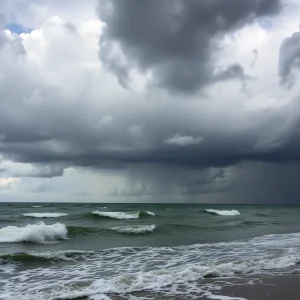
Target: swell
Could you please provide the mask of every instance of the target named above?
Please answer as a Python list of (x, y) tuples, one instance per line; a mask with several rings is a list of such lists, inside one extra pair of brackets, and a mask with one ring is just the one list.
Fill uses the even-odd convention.
[(13, 263), (41, 263), (50, 262), (63, 261), (76, 260), (82, 258), (86, 258), (94, 253), (93, 251), (74, 251), (70, 250), (70, 251), (45, 252), (22, 252), (10, 254), (4, 254), (0, 255), (0, 264)]
[(88, 227), (74, 226), (67, 226), (68, 234), (71, 237), (86, 235), (113, 235), (124, 234), (141, 235), (148, 234), (154, 232), (155, 228), (156, 228), (154, 224), (150, 225), (133, 225), (121, 226), (109, 228)]

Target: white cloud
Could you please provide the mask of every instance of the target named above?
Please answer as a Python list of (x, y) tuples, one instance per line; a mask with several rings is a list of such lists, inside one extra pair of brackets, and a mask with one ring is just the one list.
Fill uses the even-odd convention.
[(203, 141), (203, 137), (196, 137), (184, 135), (180, 135), (179, 132), (172, 137), (164, 140), (164, 143), (167, 144), (175, 145), (180, 146), (194, 145), (198, 144)]
[(14, 183), (19, 182), (20, 179), (18, 178), (12, 177), (9, 177), (5, 178), (0, 178), (0, 187), (3, 187), (8, 186)]

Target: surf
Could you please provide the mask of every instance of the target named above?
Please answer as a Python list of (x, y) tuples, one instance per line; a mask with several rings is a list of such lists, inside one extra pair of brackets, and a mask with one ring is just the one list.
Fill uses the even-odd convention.
[(97, 211), (93, 211), (92, 214), (97, 216), (99, 217), (117, 219), (137, 219), (141, 217), (139, 216), (154, 216), (156, 215), (152, 212), (148, 211), (141, 211), (125, 212), (121, 212), (113, 211), (115, 212), (110, 212), (104, 211), (106, 212)]
[(66, 213), (23, 213), (25, 214), (21, 214), (26, 217), (39, 218), (54, 218), (68, 216), (68, 214)]
[(217, 215), (222, 216), (235, 216), (240, 215), (240, 212), (237, 210), (220, 210), (210, 209), (206, 209), (204, 210), (208, 213)]
[(65, 225), (61, 223), (56, 223), (51, 225), (47, 225), (42, 222), (37, 224), (29, 224), (23, 227), (12, 226), (8, 226), (0, 229), (0, 243), (16, 243), (27, 242), (43, 244), (50, 242), (55, 242), (55, 241), (67, 239), (67, 229)]

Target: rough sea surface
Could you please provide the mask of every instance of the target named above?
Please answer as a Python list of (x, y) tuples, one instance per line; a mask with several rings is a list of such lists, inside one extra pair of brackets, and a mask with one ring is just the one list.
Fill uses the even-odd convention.
[(2, 203), (0, 207), (0, 299), (10, 300), (87, 299), (231, 299), (245, 299), (218, 295), (222, 286), (231, 284), (234, 279), (251, 283), (252, 279), (262, 275), (273, 276), (297, 273), (300, 261), (300, 206), (270, 206), (175, 204), (80, 204), (43, 203), (9, 204)]

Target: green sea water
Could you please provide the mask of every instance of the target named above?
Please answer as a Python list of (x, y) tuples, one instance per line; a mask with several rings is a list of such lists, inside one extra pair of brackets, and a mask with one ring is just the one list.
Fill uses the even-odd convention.
[(1, 203), (0, 211), (0, 299), (75, 299), (80, 296), (89, 299), (140, 299), (164, 299), (200, 299), (212, 286), (206, 286), (208, 278), (244, 276), (261, 274), (265, 272), (273, 273), (294, 271), (300, 260), (300, 206), (225, 205), (175, 204), (101, 204), (27, 203)]

